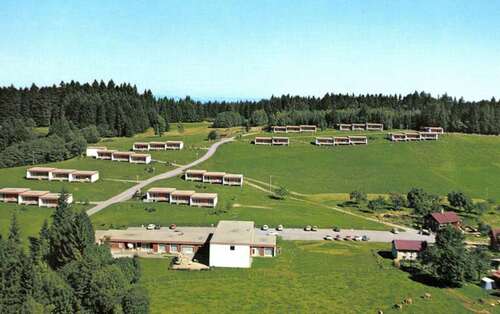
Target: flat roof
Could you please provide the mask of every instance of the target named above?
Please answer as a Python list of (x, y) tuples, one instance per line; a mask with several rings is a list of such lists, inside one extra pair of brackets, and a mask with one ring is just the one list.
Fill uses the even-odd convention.
[(112, 150), (104, 149), (102, 150), (97, 150), (97, 153), (113, 153), (118, 151), (116, 150)]
[(153, 192), (170, 193), (176, 191), (176, 188), (166, 188), (156, 187), (152, 187), (154, 188), (150, 188), (147, 192)]
[(167, 142), (163, 142), (153, 141), (148, 144), (161, 145), (165, 145), (166, 143)]
[(221, 244), (245, 244), (250, 245), (253, 243), (254, 235), (254, 222), (250, 221), (232, 221), (222, 220), (218, 223), (210, 243)]
[(344, 139), (348, 140), (350, 138), (347, 136), (339, 137), (337, 136), (332, 138), (337, 139)]
[(132, 153), (131, 156), (134, 157), (149, 157), (152, 155), (148, 154)]
[(348, 136), (348, 138), (359, 139), (367, 139), (367, 136)]
[(126, 155), (132, 155), (136, 153), (133, 152), (128, 152), (118, 151), (114, 151), (113, 154)]
[(289, 140), (289, 138), (287, 137), (272, 137), (272, 139), (284, 139)]
[(149, 143), (147, 142), (134, 142), (133, 146), (134, 145), (149, 145)]
[(104, 146), (87, 146), (87, 149), (100, 149), (105, 150), (108, 148)]
[(195, 193), (190, 196), (193, 198), (217, 198), (217, 193)]
[(196, 193), (195, 191), (191, 190), (177, 190), (173, 192), (172, 191), (172, 195), (183, 196), (190, 196)]
[(288, 126), (279, 126), (275, 125), (277, 126), (271, 126), (274, 128), (285, 128)]
[(22, 196), (41, 196), (49, 193), (49, 191), (38, 191), (31, 190), (21, 193)]
[(223, 176), (227, 173), (223, 172), (205, 172), (204, 175), (211, 176)]
[(193, 169), (191, 170), (186, 170), (185, 173), (196, 174), (202, 174), (208, 171), (204, 170), (199, 170)]
[[(43, 195), (39, 198), (44, 199), (50, 199), (52, 200), (61, 198), (60, 197), (60, 193), (48, 193)], [(68, 196), (73, 196), (70, 194), (68, 194)]]
[(420, 135), (420, 133), (416, 132), (405, 132), (404, 135)]
[(243, 174), (230, 174), (226, 173), (225, 176), (226, 177), (242, 178), (243, 176)]
[(316, 137), (316, 139), (321, 140), (333, 140), (333, 137)]
[(0, 193), (21, 193), (31, 190), (28, 188), (2, 188), (1, 190), (0, 188)]
[(76, 171), (75, 169), (55, 169), (51, 172), (56, 173), (68, 173), (66, 174), (72, 173)]
[(314, 125), (300, 125), (300, 127), (315, 127), (315, 128), (318, 126)]
[(183, 141), (177, 140), (170, 140), (165, 142), (168, 144), (170, 143), (174, 143), (178, 144), (183, 143)]
[(269, 139), (269, 140), (273, 138), (271, 137), (255, 137), (255, 139)]
[(76, 170), (78, 171), (74, 171), (73, 174), (78, 175), (91, 175), (96, 174), (100, 171), (92, 171), (80, 170)]
[(177, 243), (202, 244), (206, 242), (209, 236), (214, 230), (216, 228), (209, 227), (201, 228), (177, 227), (174, 231), (166, 227), (163, 227), (158, 230), (147, 230), (144, 228), (134, 227), (123, 230), (98, 230), (95, 232), (96, 236), (96, 240), (103, 240), (107, 237), (109, 237), (111, 241), (120, 242), (143, 242), (166, 243)]
[(47, 172), (51, 171), (56, 170), (56, 168), (46, 167), (34, 167), (26, 169), (29, 171), (34, 171)]

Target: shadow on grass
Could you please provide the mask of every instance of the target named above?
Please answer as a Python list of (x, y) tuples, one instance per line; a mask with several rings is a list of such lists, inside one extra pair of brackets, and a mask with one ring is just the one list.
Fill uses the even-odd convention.
[(377, 252), (379, 256), (385, 259), (393, 259), (393, 256), (391, 251), (379, 251)]

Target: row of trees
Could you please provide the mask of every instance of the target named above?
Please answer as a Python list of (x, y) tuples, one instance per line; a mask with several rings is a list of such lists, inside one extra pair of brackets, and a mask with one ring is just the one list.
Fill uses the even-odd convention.
[(94, 231), (89, 218), (85, 212), (74, 213), (66, 202), (67, 194), (63, 191), (50, 226), (45, 222), (38, 236), (29, 238), (29, 254), (25, 253), (20, 233), (20, 228), (15, 214), (12, 219), (7, 240), (0, 238), (0, 313), (147, 313), (149, 309), (149, 297), (137, 284), (140, 277), (140, 268), (137, 260), (125, 258), (113, 259), (108, 247), (95, 245)]

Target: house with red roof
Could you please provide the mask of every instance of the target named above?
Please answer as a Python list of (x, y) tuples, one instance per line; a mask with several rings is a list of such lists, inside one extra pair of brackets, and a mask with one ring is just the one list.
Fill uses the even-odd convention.
[(456, 213), (451, 211), (445, 212), (434, 212), (427, 216), (426, 221), (426, 227), (431, 230), (435, 232), (447, 226), (447, 225), (451, 225), (457, 228), (461, 227), (460, 226), (460, 217)]
[(392, 240), (392, 254), (395, 260), (416, 260), (421, 251), (422, 251), (426, 248), (427, 244), (425, 241), (413, 240)]

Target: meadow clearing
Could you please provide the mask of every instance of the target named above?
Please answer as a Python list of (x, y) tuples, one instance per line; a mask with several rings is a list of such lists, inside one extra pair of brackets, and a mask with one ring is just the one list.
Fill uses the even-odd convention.
[[(475, 285), (467, 285), (459, 289), (443, 289), (425, 285), (409, 278), (409, 274), (392, 266), (392, 260), (381, 257), (378, 253), (390, 250), (390, 245), (347, 242), (301, 241), (283, 241), (279, 243), (283, 253), (275, 258), (254, 258), (252, 269), (217, 269), (199, 272), (185, 272), (168, 270), (170, 259), (141, 259), (142, 275), (140, 283), (146, 288), (151, 296), (151, 313), (170, 313), (174, 312), (201, 313), (267, 312), (298, 313), (304, 312), (313, 313), (325, 312), (334, 313), (376, 313), (379, 309), (386, 313), (401, 312), (392, 307), (407, 298), (412, 298), (413, 304), (404, 306), (403, 313), (487, 313), (499, 313), (497, 309), (488, 304), (482, 304), (478, 299), (491, 300), (493, 299)], [(426, 299), (422, 297), (426, 293), (431, 293), (432, 299)]]

